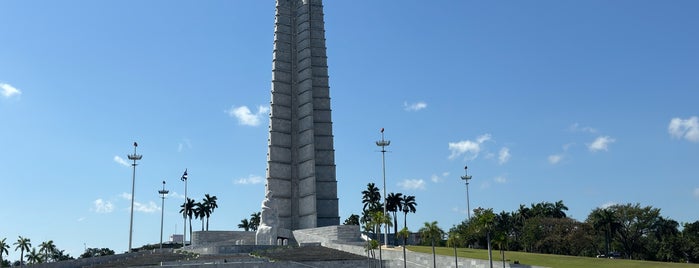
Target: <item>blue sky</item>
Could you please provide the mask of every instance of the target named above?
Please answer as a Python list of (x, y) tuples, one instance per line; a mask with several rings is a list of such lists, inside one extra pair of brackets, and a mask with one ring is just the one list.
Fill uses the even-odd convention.
[[(351, 214), (361, 214), (361, 192), (370, 181), (381, 185), (381, 155), (375, 144), (383, 127), (391, 144), (386, 155), (387, 191), (416, 195), (417, 213), (408, 215), (409, 229), (416, 230), (426, 221), (437, 221), (444, 230), (467, 218), (463, 165), (469, 165), (471, 206), (513, 211), (519, 204), (563, 200), (571, 216), (581, 221), (596, 207), (619, 203), (639, 203), (660, 208), (662, 215), (684, 223), (699, 220), (699, 105), (699, 22), (697, 1), (517, 1), (361, 1), (324, 1), (341, 221)], [(142, 158), (137, 168), (133, 246), (159, 242), (161, 202), (157, 193), (164, 179), (171, 194), (165, 201), (165, 234), (181, 233), (182, 221), (177, 208), (183, 200), (184, 185), (179, 179), (186, 167), (190, 175), (188, 194), (200, 200), (207, 193), (218, 196), (219, 207), (211, 217), (210, 230), (234, 230), (242, 219), (259, 210), (264, 190), (274, 13), (274, 1), (197, 1), (0, 1), (0, 151), (0, 190), (3, 206), (0, 237), (14, 243), (19, 235), (30, 238), (35, 246), (48, 239), (75, 257), (81, 254), (85, 246), (127, 251), (132, 169), (124, 160), (137, 140)], [(20, 258), (12, 247), (9, 259)]]

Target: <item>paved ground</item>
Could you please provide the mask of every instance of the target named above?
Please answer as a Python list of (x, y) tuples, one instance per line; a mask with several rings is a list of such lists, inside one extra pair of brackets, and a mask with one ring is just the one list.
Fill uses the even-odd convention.
[(320, 246), (305, 246), (299, 247), (280, 248), (257, 253), (260, 256), (274, 260), (281, 261), (293, 261), (297, 262), (310, 261), (329, 261), (352, 260), (362, 260), (366, 259), (366, 256), (357, 255), (342, 251)]

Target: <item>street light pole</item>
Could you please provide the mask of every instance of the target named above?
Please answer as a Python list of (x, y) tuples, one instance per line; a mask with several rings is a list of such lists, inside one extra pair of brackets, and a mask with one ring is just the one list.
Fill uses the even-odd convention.
[(161, 223), (160, 242), (160, 249), (164, 248), (163, 247), (163, 236), (164, 208), (164, 200), (166, 196), (169, 192), (168, 190), (165, 190), (165, 186), (166, 182), (164, 180), (163, 182), (163, 190), (159, 190), (158, 192), (161, 196), (162, 200), (161, 211)]
[(461, 175), (461, 179), (465, 181), (466, 187), (467, 198), (467, 202), (468, 218), (470, 222), (471, 216), (470, 204), (469, 197), (469, 190), (468, 188), (469, 184), (469, 180), (473, 179), (471, 175), (470, 177), (467, 173), (467, 166), (464, 167), (466, 175), (462, 176)]
[[(383, 180), (383, 200), (384, 198), (383, 212), (384, 218), (387, 214), (386, 197), (386, 181), (385, 158), (385, 151), (386, 153), (385, 147), (390, 145), (390, 140), (385, 140), (384, 137), (384, 128), (382, 128), (381, 131), (381, 139), (380, 141), (376, 141), (376, 145), (381, 147), (382, 157)], [(388, 230), (388, 226), (389, 225), (385, 224), (384, 240), (384, 244), (387, 248), (388, 245), (387, 243), (388, 239), (387, 236)]]
[(128, 160), (133, 160), (133, 165), (132, 188), (131, 198), (130, 221), (129, 242), (129, 246), (128, 248), (130, 253), (132, 250), (132, 245), (133, 225), (133, 217), (134, 203), (135, 195), (134, 197), (135, 189), (135, 180), (136, 168), (137, 164), (136, 161), (142, 159), (142, 155), (138, 155), (136, 152), (136, 149), (138, 145), (137, 142), (133, 142), (134, 148), (134, 153), (130, 155), (128, 155)]

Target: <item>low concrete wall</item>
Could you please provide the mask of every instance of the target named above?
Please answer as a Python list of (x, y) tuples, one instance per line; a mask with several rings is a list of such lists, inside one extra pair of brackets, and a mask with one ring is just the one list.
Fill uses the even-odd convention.
[(331, 226), (297, 230), (293, 231), (293, 235), (295, 239), (299, 244), (306, 243), (319, 243), (323, 244), (328, 243), (353, 243), (362, 241), (360, 237), (359, 226), (355, 225), (339, 225), (335, 226)]
[(192, 246), (201, 246), (205, 245), (218, 243), (223, 242), (228, 242), (235, 245), (255, 245), (255, 232), (237, 231), (197, 231), (193, 233), (191, 238)]

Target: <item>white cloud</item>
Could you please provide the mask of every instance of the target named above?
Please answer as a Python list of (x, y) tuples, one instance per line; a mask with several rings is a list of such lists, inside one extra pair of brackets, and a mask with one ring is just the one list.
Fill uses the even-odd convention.
[(485, 134), (478, 137), (475, 142), (470, 140), (461, 141), (457, 142), (452, 142), (448, 143), (448, 147), (451, 152), (449, 159), (453, 159), (462, 155), (466, 153), (466, 159), (471, 160), (476, 158), (481, 150), (481, 144), (491, 139), (491, 134)]
[(511, 155), (509, 151), (509, 148), (505, 147), (503, 147), (499, 152), (498, 161), (501, 165), (507, 162), (508, 162), (511, 157)]
[(444, 180), (444, 178), (448, 177), (451, 174), (448, 172), (444, 172), (440, 175), (442, 176), (435, 174), (431, 175), (430, 180), (435, 183), (438, 183)]
[(494, 181), (497, 183), (504, 184), (508, 182), (506, 181), (508, 181), (506, 177), (502, 176), (499, 176), (495, 178), (494, 177)]
[(108, 201), (104, 201), (104, 200), (100, 198), (93, 201), (93, 207), (92, 211), (96, 212), (97, 213), (111, 213), (114, 209), (113, 205), (112, 203)]
[(568, 130), (572, 132), (580, 132), (593, 133), (591, 134), (597, 133), (597, 130), (591, 127), (585, 126), (580, 126), (580, 124), (576, 122), (569, 127)]
[(183, 199), (183, 201), (185, 197), (184, 195), (177, 192), (170, 192), (168, 195), (168, 197), (180, 199)]
[(695, 188), (693, 192), (694, 197), (699, 198), (699, 188)]
[(264, 178), (260, 177), (262, 176), (252, 175), (252, 174), (245, 178), (241, 178), (234, 181), (235, 184), (259, 184), (264, 182)]
[(610, 207), (618, 204), (618, 203), (611, 201), (609, 202), (608, 202), (599, 206), (599, 208), (604, 209), (606, 209)]
[(260, 125), (262, 117), (268, 114), (270, 108), (263, 106), (259, 106), (257, 111), (254, 115), (251, 111), (247, 106), (241, 106), (236, 108), (235, 106), (225, 112), (230, 116), (238, 119), (239, 124), (243, 125), (252, 126), (256, 126)]
[(150, 200), (148, 204), (144, 204), (134, 201), (134, 211), (148, 213), (152, 213), (160, 210), (160, 209), (156, 204), (155, 202), (151, 201)]
[(593, 152), (602, 151), (600, 150), (608, 151), (608, 148), (609, 144), (614, 143), (616, 140), (608, 136), (601, 136), (597, 138), (592, 142), (593, 143), (587, 144), (589, 150)]
[(182, 152), (184, 148), (188, 149), (190, 149), (192, 148), (191, 141), (188, 139), (183, 139), (178, 145), (178, 152)]
[(124, 159), (118, 156), (114, 156), (113, 160), (115, 160), (113, 161), (119, 164), (127, 167), (131, 165)]
[(557, 154), (553, 155), (550, 155), (548, 158), (549, 163), (552, 164), (556, 164), (560, 162), (563, 158), (564, 156), (561, 154)]
[(407, 111), (418, 111), (427, 108), (427, 104), (424, 102), (420, 101), (420, 102), (410, 104), (406, 102), (404, 102), (404, 109)]
[(421, 179), (407, 179), (403, 181), (398, 183), (399, 184), (397, 185), (406, 190), (423, 189), (425, 189), (425, 181)]
[(689, 141), (694, 142), (699, 142), (699, 117), (693, 116), (687, 119), (675, 118), (671, 119), (670, 123), (668, 127), (668, 131), (672, 137), (677, 138), (683, 138)]
[(124, 192), (120, 194), (120, 197), (127, 200), (131, 200), (131, 194)]
[(21, 95), (22, 92), (18, 89), (9, 84), (4, 83), (0, 83), (0, 95), (1, 95), (6, 98), (11, 98), (9, 97), (17, 96)]

